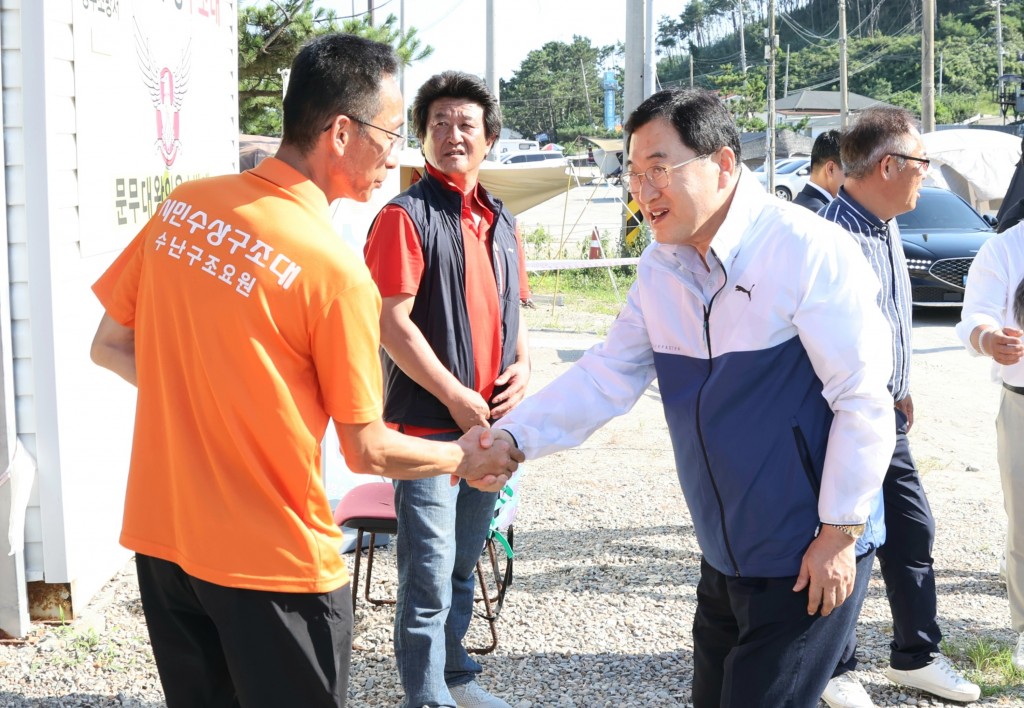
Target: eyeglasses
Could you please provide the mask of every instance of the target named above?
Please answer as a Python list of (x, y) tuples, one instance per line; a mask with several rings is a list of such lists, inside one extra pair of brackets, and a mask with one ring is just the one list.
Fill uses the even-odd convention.
[(625, 182), (630, 193), (637, 193), (641, 190), (644, 178), (655, 189), (664, 189), (671, 183), (671, 172), (698, 160), (709, 157), (711, 154), (702, 154), (672, 166), (662, 165), (655, 165), (642, 172), (627, 172), (621, 176)]
[(913, 161), (917, 163), (915, 166), (919, 172), (926, 172), (930, 166), (930, 159), (895, 153), (890, 153), (887, 155), (907, 161)]
[[(389, 150), (393, 150), (396, 148), (401, 149), (404, 145), (406, 141), (406, 137), (398, 133), (394, 132), (357, 118), (353, 116), (347, 116), (349, 119), (358, 124), (378, 130), (388, 135), (390, 139)], [(325, 132), (333, 126), (333, 121), (325, 127), (322, 132)]]

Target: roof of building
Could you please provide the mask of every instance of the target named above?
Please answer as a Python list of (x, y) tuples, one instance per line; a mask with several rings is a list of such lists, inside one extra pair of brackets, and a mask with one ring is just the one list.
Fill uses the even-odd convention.
[[(813, 139), (802, 134), (789, 130), (776, 130), (775, 159), (800, 155), (805, 156), (810, 155), (813, 144)], [(764, 160), (766, 148), (765, 143), (766, 132), (740, 133), (741, 145), (741, 160), (745, 163)]]
[[(840, 109), (840, 93), (836, 91), (825, 91), (803, 90), (792, 93), (785, 97), (777, 99), (775, 103), (776, 110), (780, 112), (799, 113), (838, 113)], [(858, 111), (873, 107), (890, 105), (881, 101), (851, 92), (848, 96), (848, 106), (850, 111)]]

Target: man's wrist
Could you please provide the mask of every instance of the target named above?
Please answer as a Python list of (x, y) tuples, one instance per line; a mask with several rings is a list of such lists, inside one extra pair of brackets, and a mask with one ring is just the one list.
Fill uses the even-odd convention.
[(834, 524), (823, 522), (821, 522), (822, 527), (829, 527), (837, 530), (854, 540), (859, 539), (864, 533), (866, 526), (864, 523), (858, 524)]
[(986, 346), (986, 337), (994, 333), (995, 330), (986, 328), (981, 331), (978, 338), (978, 350), (981, 355), (986, 356), (992, 356), (991, 348)]
[(511, 440), (513, 445), (518, 449), (521, 449), (517, 439), (508, 429), (504, 428), (496, 428), (494, 432), (500, 432), (508, 435)]

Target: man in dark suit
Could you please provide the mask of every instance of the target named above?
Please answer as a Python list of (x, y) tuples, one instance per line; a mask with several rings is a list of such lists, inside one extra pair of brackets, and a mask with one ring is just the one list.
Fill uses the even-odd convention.
[(836, 130), (829, 130), (818, 135), (812, 147), (811, 160), (811, 174), (808, 182), (794, 198), (792, 202), (817, 212), (835, 197), (844, 179), (840, 156), (840, 132)]

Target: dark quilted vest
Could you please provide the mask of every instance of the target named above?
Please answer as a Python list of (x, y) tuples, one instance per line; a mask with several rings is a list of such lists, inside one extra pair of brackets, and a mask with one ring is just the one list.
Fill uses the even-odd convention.
[[(390, 202), (406, 211), (419, 232), (424, 262), (423, 277), (415, 297), (411, 319), (422, 332), (440, 361), (461, 383), (470, 388), (476, 389), (472, 340), (467, 309), (464, 272), (465, 264), (461, 220), (462, 197), (428, 174)], [(513, 218), (501, 202), (482, 190), (484, 201), (496, 216), (491, 233), (492, 266), (496, 276), (501, 322), (501, 371), (515, 361), (520, 314), (518, 249)], [(388, 422), (444, 429), (458, 428), (445, 405), (406, 375), (382, 348), (385, 391), (384, 419)]]

